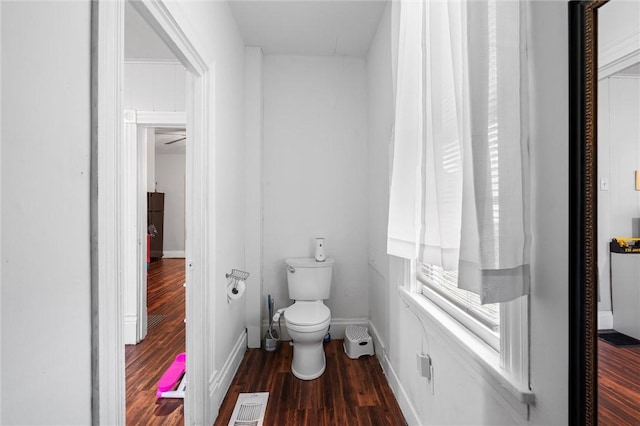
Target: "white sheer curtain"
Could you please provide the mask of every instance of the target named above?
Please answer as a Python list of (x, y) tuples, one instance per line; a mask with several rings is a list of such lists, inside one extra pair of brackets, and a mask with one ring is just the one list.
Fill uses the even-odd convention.
[(528, 292), (528, 220), (526, 103), (527, 96), (524, 6), (521, 2), (487, 0), (481, 1), (401, 2), (395, 138), (389, 222), (389, 253), (458, 271), (459, 287), (478, 293), (483, 304), (511, 300)]
[(388, 253), (397, 256), (409, 259), (416, 259), (419, 243), (417, 238), (420, 231), (421, 176), (420, 165), (415, 161), (421, 159), (423, 126), (422, 119), (422, 28), (423, 1), (401, 2), (398, 47), (398, 63), (396, 73), (396, 101), (393, 162), (390, 201), (388, 236)]

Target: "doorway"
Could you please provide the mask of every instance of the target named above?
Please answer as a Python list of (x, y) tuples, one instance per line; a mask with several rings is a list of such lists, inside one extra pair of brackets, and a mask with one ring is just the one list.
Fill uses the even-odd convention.
[(125, 345), (126, 420), (136, 423), (148, 418), (173, 423), (184, 423), (184, 387), (186, 382), (185, 359), (185, 290), (186, 286), (185, 255), (185, 229), (186, 155), (188, 149), (186, 103), (186, 69), (130, 2), (125, 2), (123, 129), (125, 165), (122, 175), (125, 201), (123, 221), (127, 229), (135, 229), (134, 234), (127, 232), (123, 263), (124, 283), (124, 328)]
[[(124, 236), (127, 242), (123, 270), (125, 275), (124, 288), (124, 344), (136, 344), (145, 338), (148, 326), (147, 309), (147, 262), (167, 256), (185, 258), (186, 249), (185, 244), (187, 211), (186, 207), (187, 173), (186, 112), (141, 111), (125, 110), (124, 115), (124, 144), (128, 160), (122, 176), (127, 202), (123, 205), (125, 228), (133, 230)], [(164, 245), (167, 234), (169, 230), (169, 246)], [(170, 189), (170, 194), (157, 190)], [(172, 159), (164, 162), (164, 156)]]
[[(137, 203), (131, 201), (136, 195), (135, 186), (122, 184), (128, 179), (134, 181), (135, 164), (126, 153), (131, 147), (124, 144), (122, 117), (123, 43), (113, 43), (124, 38), (124, 2), (99, 1), (95, 3), (92, 13), (95, 51), (93, 60), (94, 132), (92, 143), (93, 164), (92, 171), (92, 287), (93, 371), (94, 383), (92, 399), (93, 422), (97, 424), (125, 424), (124, 355), (124, 331), (122, 325), (125, 286), (128, 279), (124, 271), (136, 270), (136, 254), (138, 250), (135, 229), (136, 214), (129, 223), (125, 211), (134, 209)], [(188, 363), (189, 378), (184, 405), (185, 423), (202, 425), (210, 408), (206, 390), (207, 378), (211, 376), (209, 365), (204, 362), (215, 354), (215, 338), (205, 331), (206, 321), (215, 302), (215, 295), (205, 294), (205, 283), (210, 281), (212, 235), (192, 231), (207, 229), (215, 204), (204, 201), (202, 195), (212, 193), (209, 189), (212, 185), (206, 169), (207, 165), (213, 163), (212, 128), (207, 121), (213, 96), (210, 68), (162, 2), (134, 2), (133, 6), (166, 44), (187, 70), (186, 114), (191, 143), (186, 155), (186, 212), (185, 225), (187, 240), (185, 247), (186, 265), (186, 350), (190, 355)], [(141, 119), (138, 111), (136, 122)]]

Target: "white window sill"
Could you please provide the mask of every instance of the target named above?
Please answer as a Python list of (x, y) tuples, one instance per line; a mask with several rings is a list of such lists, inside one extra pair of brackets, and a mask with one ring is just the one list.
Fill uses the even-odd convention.
[(527, 420), (529, 405), (535, 404), (535, 394), (528, 389), (523, 389), (509, 372), (500, 367), (500, 355), (493, 348), (470, 332), (458, 322), (421, 294), (413, 293), (403, 288), (399, 288), (401, 299), (407, 304), (409, 309), (423, 320), (434, 326), (430, 330), (440, 336), (443, 341), (448, 343), (450, 349), (488, 384), (518, 413)]

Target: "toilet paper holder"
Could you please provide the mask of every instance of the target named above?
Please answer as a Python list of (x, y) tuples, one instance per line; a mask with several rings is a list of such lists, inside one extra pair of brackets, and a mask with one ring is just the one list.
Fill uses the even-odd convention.
[(232, 269), (232, 272), (230, 273), (225, 274), (225, 278), (233, 280), (233, 281), (234, 286), (232, 291), (234, 294), (238, 292), (237, 291), (238, 281), (244, 281), (249, 277), (250, 273), (243, 271), (235, 269)]

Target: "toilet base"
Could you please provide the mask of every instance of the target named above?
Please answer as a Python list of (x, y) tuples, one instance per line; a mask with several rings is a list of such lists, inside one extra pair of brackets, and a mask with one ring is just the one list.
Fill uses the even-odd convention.
[(324, 373), (326, 366), (326, 360), (323, 343), (321, 341), (317, 343), (302, 343), (294, 342), (293, 351), (293, 358), (291, 368), (291, 370), (294, 376), (302, 380), (312, 380), (318, 378)]

